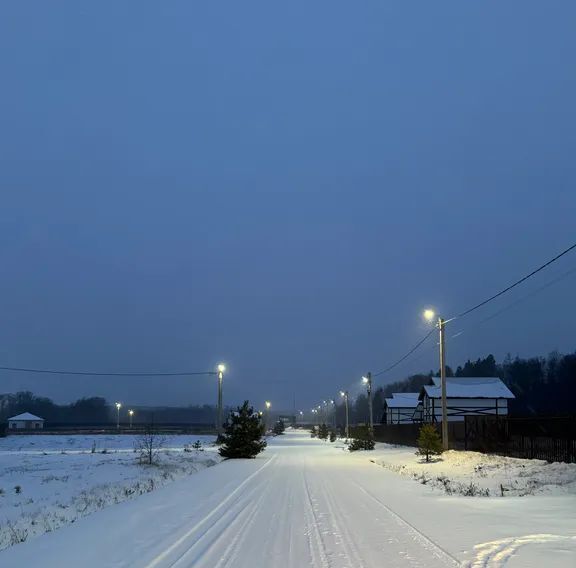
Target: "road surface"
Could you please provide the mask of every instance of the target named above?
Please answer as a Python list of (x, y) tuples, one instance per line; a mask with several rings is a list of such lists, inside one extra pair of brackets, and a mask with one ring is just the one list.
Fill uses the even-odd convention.
[[(368, 453), (350, 454), (330, 443), (310, 439), (308, 433), (289, 432), (270, 441), (268, 449), (255, 460), (230, 460), (138, 498), (105, 509), (64, 528), (0, 552), (0, 566), (14, 568), (37, 566), (44, 568), (226, 568), (304, 568), (439, 567), (456, 566), (479, 541), (473, 525), (486, 528), (490, 523), (489, 512), (479, 510), (481, 500), (441, 500), (426, 488), (370, 463)], [(471, 566), (492, 566), (494, 556), (512, 549), (499, 542), (479, 550), (475, 563), (474, 553), (466, 558)]]

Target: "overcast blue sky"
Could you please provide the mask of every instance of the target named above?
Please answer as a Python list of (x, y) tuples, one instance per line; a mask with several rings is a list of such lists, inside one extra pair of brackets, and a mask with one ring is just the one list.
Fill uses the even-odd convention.
[[(167, 371), (211, 369), (220, 359), (229, 363), (224, 402), (272, 400), (276, 407), (306, 407), (357, 381), (363, 372), (380, 370), (401, 355), (427, 331), (419, 312), (432, 304), (447, 318), (507, 285), (576, 240), (576, 5), (573, 1), (453, 2), (74, 2), (4, 2), (0, 8), (0, 365), (71, 369)], [(542, 354), (575, 350), (574, 273), (482, 325), (477, 322), (576, 267), (575, 253), (518, 290), (451, 328), (464, 333), (448, 342), (448, 363), (455, 366), (469, 357)], [(30, 376), (1, 372), (0, 393), (28, 388), (62, 402), (93, 394), (130, 403), (213, 403), (216, 393), (214, 379), (98, 379)], [(378, 383), (438, 367), (432, 344)]]

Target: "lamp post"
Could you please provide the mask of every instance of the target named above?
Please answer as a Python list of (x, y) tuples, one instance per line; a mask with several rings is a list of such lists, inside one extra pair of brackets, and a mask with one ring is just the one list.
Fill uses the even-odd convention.
[(223, 418), (222, 390), (223, 376), (226, 369), (225, 364), (218, 364), (217, 368), (218, 382), (218, 394), (217, 415), (217, 419), (216, 430), (218, 435), (222, 434)]
[(366, 376), (362, 377), (362, 382), (366, 385), (367, 389), (368, 400), (369, 414), (369, 429), (371, 434), (373, 434), (373, 419), (372, 396), (372, 377), (371, 372), (368, 372)]
[(337, 419), (336, 414), (336, 406), (335, 401), (334, 399), (330, 399), (330, 401), (329, 401), (332, 408), (332, 414), (334, 431), (336, 431), (337, 426), (336, 419)]
[(130, 409), (128, 412), (129, 416), (129, 426), (132, 430), (133, 420), (134, 411)]
[(344, 399), (345, 405), (345, 431), (346, 439), (349, 439), (349, 411), (348, 400), (349, 396), (348, 391), (341, 391), (340, 394)]
[[(445, 329), (446, 323), (444, 319), (439, 316), (437, 322), (437, 326), (439, 330), (439, 343), (440, 367), (441, 389), (442, 424), (442, 442), (444, 450), (449, 450), (449, 444), (448, 418), (447, 409), (447, 397), (446, 376)], [(424, 311), (424, 317), (429, 321), (433, 321), (435, 317), (435, 312), (429, 308)]]
[(120, 410), (122, 406), (122, 405), (120, 402), (116, 402), (115, 404), (117, 411), (117, 428), (119, 431), (120, 427)]
[(266, 409), (266, 422), (265, 420), (266, 429), (270, 428), (269, 427), (269, 423), (271, 403), (270, 401), (266, 401), (265, 403)]

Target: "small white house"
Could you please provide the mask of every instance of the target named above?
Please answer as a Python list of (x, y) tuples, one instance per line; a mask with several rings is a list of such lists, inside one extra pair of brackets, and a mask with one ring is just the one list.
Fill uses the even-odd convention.
[(9, 430), (38, 430), (43, 429), (44, 425), (44, 419), (41, 418), (30, 413), (26, 412), (8, 419), (8, 426)]
[[(446, 381), (448, 422), (464, 421), (465, 415), (485, 415), (506, 416), (508, 412), (508, 400), (515, 399), (514, 395), (498, 377), (449, 377)], [(422, 413), (423, 422), (442, 422), (441, 386), (439, 378), (433, 378), (434, 384), (423, 386), (420, 393), (418, 411)]]
[(419, 402), (419, 393), (393, 393), (391, 398), (386, 398), (384, 403), (385, 421), (388, 424), (412, 423), (414, 420), (414, 414)]

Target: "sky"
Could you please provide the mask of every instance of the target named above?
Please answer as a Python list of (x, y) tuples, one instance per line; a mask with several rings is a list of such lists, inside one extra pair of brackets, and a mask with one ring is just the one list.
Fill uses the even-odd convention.
[[(38, 0), (0, 5), (0, 366), (123, 372), (205, 371), (225, 361), (224, 402), (232, 405), (248, 399), (260, 408), (269, 399), (275, 408), (308, 408), (344, 388), (359, 393), (362, 373), (381, 370), (402, 356), (429, 329), (420, 314), (430, 305), (447, 318), (486, 298), (576, 242), (576, 65), (576, 4), (572, 2), (259, 2), (42, 2)], [(453, 366), (489, 354), (531, 356), (575, 351), (576, 253), (570, 254), (511, 293), (448, 327), (447, 362)], [(130, 404), (213, 404), (217, 398), (215, 377), (156, 378), (98, 378), (34, 375), (0, 371), (0, 393), (28, 389), (62, 403), (93, 395)], [(377, 386), (439, 366), (433, 341), (388, 374), (378, 376)]]

